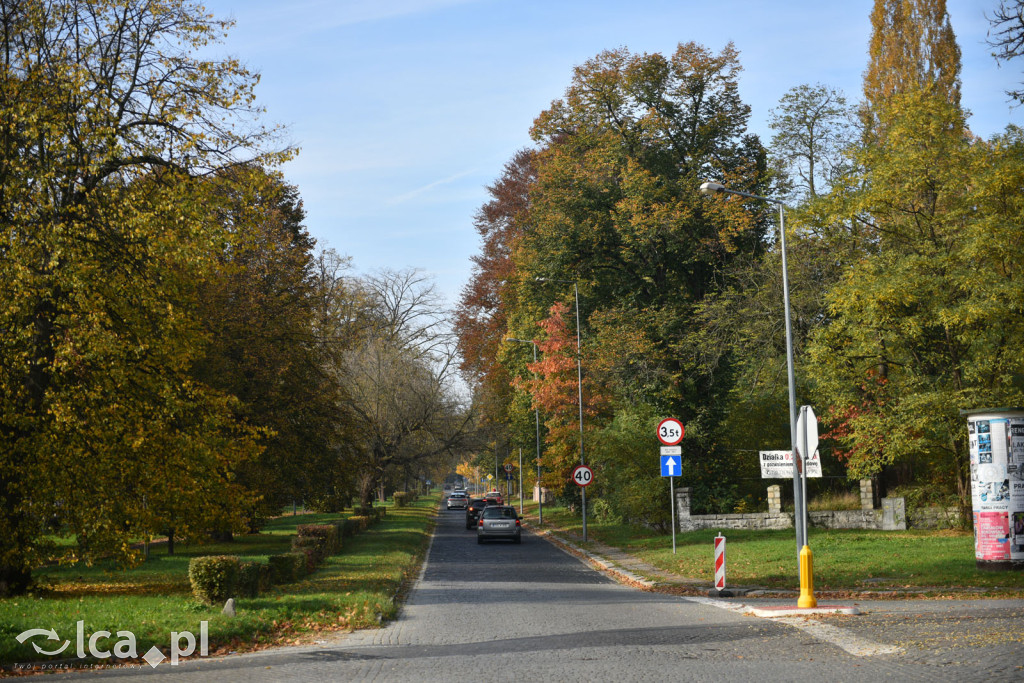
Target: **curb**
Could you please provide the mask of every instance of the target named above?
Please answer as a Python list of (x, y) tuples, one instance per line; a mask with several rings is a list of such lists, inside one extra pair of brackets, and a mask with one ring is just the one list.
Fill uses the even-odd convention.
[(780, 606), (752, 607), (747, 605), (744, 613), (763, 618), (772, 618), (800, 616), (845, 614), (843, 615), (861, 615), (860, 610), (854, 607), (827, 605), (822, 605), (814, 608), (804, 608)]
[(586, 550), (556, 535), (550, 530), (540, 530), (534, 529), (533, 533), (544, 538), (569, 553), (588, 562), (600, 570), (613, 575), (618, 581), (650, 589), (654, 587), (656, 583), (635, 574), (627, 570), (618, 567), (609, 561)]

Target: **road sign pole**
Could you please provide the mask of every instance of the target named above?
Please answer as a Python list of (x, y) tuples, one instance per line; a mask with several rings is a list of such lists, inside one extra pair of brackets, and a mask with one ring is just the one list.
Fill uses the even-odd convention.
[(676, 554), (676, 526), (675, 521), (676, 513), (674, 495), (674, 477), (669, 477), (670, 485), (670, 509), (672, 524), (672, 532), (673, 554)]
[(808, 463), (812, 455), (809, 451), (810, 447), (808, 435), (808, 431), (810, 427), (810, 421), (813, 415), (809, 406), (802, 406), (801, 411), (804, 418), (801, 439), (802, 444), (801, 451), (801, 479), (802, 505), (803, 517), (802, 521), (803, 537), (803, 546), (808, 546), (808, 507), (807, 484), (807, 469)]

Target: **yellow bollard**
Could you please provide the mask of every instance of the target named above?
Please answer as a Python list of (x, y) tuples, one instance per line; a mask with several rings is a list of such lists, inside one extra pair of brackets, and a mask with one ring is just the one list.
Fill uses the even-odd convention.
[(798, 608), (814, 608), (818, 605), (813, 593), (813, 564), (812, 553), (808, 545), (804, 545), (800, 553), (799, 559), (800, 589), (800, 596), (798, 600)]

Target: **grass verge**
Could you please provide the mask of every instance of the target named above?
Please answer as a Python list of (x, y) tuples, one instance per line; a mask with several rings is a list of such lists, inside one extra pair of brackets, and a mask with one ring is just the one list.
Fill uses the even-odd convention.
[[(815, 591), (838, 593), (885, 592), (886, 597), (911, 591), (916, 595), (979, 594), (989, 597), (1024, 597), (1024, 571), (982, 571), (975, 566), (973, 535), (969, 532), (915, 530), (899, 531), (809, 529), (809, 545), (813, 554)], [(588, 539), (629, 553), (662, 570), (713, 584), (713, 540), (717, 530), (702, 530), (676, 534), (676, 554), (672, 552), (672, 536), (639, 526), (588, 519)], [(793, 530), (729, 530), (721, 530), (726, 539), (727, 585), (789, 590), (799, 589), (797, 554)], [(544, 505), (544, 527), (578, 537), (582, 532), (582, 518), (560, 506)], [(525, 504), (525, 512), (536, 520), (537, 504)]]
[[(38, 571), (39, 589), (28, 595), (0, 600), (0, 666), (76, 658), (78, 622), (82, 621), (86, 653), (90, 635), (106, 630), (114, 636), (96, 640), (96, 651), (110, 651), (119, 642), (118, 631), (132, 632), (140, 657), (155, 645), (167, 655), (172, 633), (187, 631), (199, 637), (203, 620), (208, 624), (210, 654), (252, 650), (279, 644), (307, 642), (327, 632), (376, 627), (397, 615), (402, 590), (420, 568), (432, 531), (439, 496), (432, 494), (404, 508), (389, 507), (385, 517), (365, 531), (345, 540), (341, 553), (328, 558), (315, 573), (298, 582), (275, 587), (257, 598), (236, 598), (236, 617), (222, 615), (222, 605), (206, 606), (192, 599), (187, 574), (189, 560), (199, 555), (232, 554), (244, 559), (260, 559), (289, 550), (297, 525), (338, 519), (344, 515), (305, 514), (274, 519), (259, 535), (238, 537), (234, 542), (181, 547), (170, 557), (162, 546), (153, 547), (149, 561), (132, 570), (119, 570), (110, 565), (55, 567)], [(15, 637), (29, 629), (54, 629), (60, 640), (38, 636), (19, 644)], [(71, 644), (52, 658), (34, 651), (33, 643), (53, 652), (66, 640)], [(74, 659), (74, 664), (85, 664), (90, 658)], [(124, 662), (113, 657), (104, 662)]]

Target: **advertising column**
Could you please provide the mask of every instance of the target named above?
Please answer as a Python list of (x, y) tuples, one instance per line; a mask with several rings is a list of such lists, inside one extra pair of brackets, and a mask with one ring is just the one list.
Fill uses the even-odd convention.
[(1005, 569), (1024, 565), (1024, 409), (990, 409), (964, 412), (968, 418), (973, 517), (975, 536), (975, 554), (978, 567), (986, 569)]

